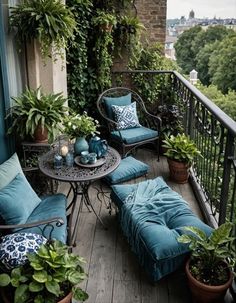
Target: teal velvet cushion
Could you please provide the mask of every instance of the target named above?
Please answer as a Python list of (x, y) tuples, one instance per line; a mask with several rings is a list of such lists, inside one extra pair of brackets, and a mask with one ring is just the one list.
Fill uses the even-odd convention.
[(137, 115), (136, 106), (136, 102), (134, 102), (130, 104), (125, 106), (120, 106), (112, 105), (113, 114), (116, 122), (118, 123), (117, 125), (117, 129), (121, 130), (122, 129), (127, 129), (135, 127), (141, 126), (138, 119)]
[[(65, 224), (61, 226), (57, 226), (53, 222), (53, 227), (47, 226), (44, 231), (43, 236), (49, 239), (52, 230), (51, 238), (59, 240), (66, 244), (67, 235), (66, 226), (67, 228), (66, 208), (67, 200), (65, 194), (56, 194), (45, 197), (41, 202), (30, 215), (26, 223), (30, 223), (52, 218), (53, 217), (58, 217), (62, 218)], [(25, 232), (37, 233), (41, 234), (41, 230), (37, 227), (28, 228), (23, 230)], [(43, 228), (45, 225), (39, 227)]]
[(114, 139), (119, 140), (127, 144), (130, 144), (154, 138), (158, 136), (158, 132), (154, 130), (144, 127), (136, 127), (134, 128), (120, 130), (120, 133), (122, 137), (122, 141), (121, 139), (118, 131), (113, 131), (111, 134), (111, 135)]
[(23, 173), (18, 157), (16, 153), (14, 153), (9, 159), (2, 164), (0, 166), (0, 189), (1, 189), (7, 185), (15, 178), (18, 173)]
[(201, 229), (209, 235), (212, 229), (198, 218), (179, 194), (175, 192), (159, 177), (153, 180), (149, 180), (132, 185), (113, 185), (112, 188), (111, 198), (119, 208), (119, 216), (121, 228), (134, 252), (138, 257), (139, 261), (152, 281), (157, 281), (166, 275), (174, 271), (184, 264), (184, 260), (189, 251), (188, 245), (179, 243), (177, 238), (185, 232), (183, 227), (189, 225), (197, 227)]
[(121, 161), (117, 169), (105, 177), (105, 181), (109, 183), (110, 184), (114, 184), (124, 182), (141, 176), (147, 173), (149, 169), (148, 165), (136, 159), (131, 156), (130, 156), (121, 160)]
[(6, 224), (24, 224), (32, 212), (39, 204), (41, 200), (33, 190), (23, 174), (18, 173), (14, 179), (6, 186), (0, 190), (0, 215), (4, 220)]
[(123, 106), (131, 104), (131, 93), (128, 94), (124, 96), (118, 97), (103, 97), (106, 111), (107, 114), (110, 119), (114, 120), (113, 112), (112, 107), (112, 105)]

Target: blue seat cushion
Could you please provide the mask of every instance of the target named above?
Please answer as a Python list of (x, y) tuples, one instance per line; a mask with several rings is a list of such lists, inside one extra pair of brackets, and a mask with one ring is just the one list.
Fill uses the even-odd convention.
[(127, 158), (122, 159), (117, 169), (105, 177), (105, 181), (109, 184), (115, 184), (127, 181), (141, 176), (147, 173), (149, 169), (148, 165), (136, 159), (131, 156), (125, 157)]
[[(55, 194), (50, 196), (45, 197), (38, 206), (32, 213), (28, 219), (26, 223), (30, 223), (52, 218), (53, 217), (61, 217), (65, 223), (59, 227), (53, 223), (54, 228), (51, 235), (51, 239), (56, 239), (66, 243), (67, 235), (66, 228), (67, 224), (66, 213), (66, 206), (67, 200), (64, 194)], [(31, 228), (23, 229), (24, 232), (29, 232), (33, 233), (42, 234), (41, 230), (37, 227), (33, 227)], [(48, 225), (43, 234), (48, 240), (50, 236), (51, 227)], [(42, 228), (43, 226), (39, 226)]]
[(137, 127), (128, 129), (120, 130), (121, 138), (118, 131), (113, 131), (112, 130), (111, 135), (114, 139), (127, 144), (131, 144), (143, 141), (149, 139), (155, 138), (158, 136), (158, 132), (157, 131), (141, 126), (143, 127)]
[(168, 185), (164, 182), (162, 178), (159, 177), (153, 180), (149, 180), (131, 185), (113, 185), (112, 188), (111, 198), (119, 208), (119, 217), (121, 227), (133, 251), (138, 257), (139, 261), (152, 281), (157, 281), (166, 275), (174, 271), (183, 264), (185, 257), (189, 252), (188, 245), (177, 242), (178, 237), (184, 233), (183, 226), (195, 226), (201, 229), (209, 235), (212, 229), (198, 218), (179, 194), (170, 189)]
[(6, 224), (24, 224), (27, 220), (30, 215), (33, 211), (39, 204), (41, 200), (34, 191), (22, 173), (18, 173), (14, 179), (6, 186), (0, 190), (0, 215), (4, 220)]
[(104, 102), (105, 106), (105, 109), (107, 114), (110, 119), (114, 120), (113, 109), (112, 110), (112, 105), (121, 106), (125, 106), (131, 104), (131, 93), (128, 94), (123, 96), (117, 97), (103, 97)]

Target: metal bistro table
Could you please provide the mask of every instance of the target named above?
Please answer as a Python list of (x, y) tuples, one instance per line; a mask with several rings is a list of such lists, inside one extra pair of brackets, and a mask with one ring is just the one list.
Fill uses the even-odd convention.
[[(51, 150), (45, 154), (40, 157), (39, 162), (39, 168), (43, 174), (55, 180), (66, 182), (70, 183), (70, 191), (73, 190), (73, 196), (72, 200), (67, 207), (67, 212), (69, 212), (68, 219), (68, 241), (69, 245), (75, 245), (76, 236), (79, 220), (79, 215), (82, 209), (83, 202), (86, 205), (89, 211), (93, 211), (96, 216), (103, 226), (105, 227), (103, 222), (95, 210), (90, 200), (89, 195), (89, 189), (92, 182), (96, 180), (100, 179), (104, 177), (113, 171), (117, 168), (120, 162), (121, 158), (118, 152), (114, 148), (109, 147), (106, 155), (104, 158), (104, 164), (98, 167), (83, 167), (78, 165), (74, 163), (73, 167), (68, 167), (63, 164), (63, 167), (58, 169), (54, 169), (54, 156), (56, 152), (55, 150)], [(76, 209), (77, 196), (80, 196), (80, 203), (78, 208)], [(73, 232), (72, 230), (73, 218), (75, 218)]]

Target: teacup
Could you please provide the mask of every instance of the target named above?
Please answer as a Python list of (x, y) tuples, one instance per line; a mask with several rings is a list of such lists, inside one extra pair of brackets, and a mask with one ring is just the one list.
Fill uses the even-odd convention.
[(89, 153), (88, 158), (89, 156), (89, 163), (92, 164), (96, 163), (97, 161), (97, 154), (95, 153)]
[(80, 162), (83, 164), (87, 164), (88, 163), (90, 159), (89, 156), (89, 152), (87, 151), (82, 151), (80, 155), (81, 155), (80, 158)]

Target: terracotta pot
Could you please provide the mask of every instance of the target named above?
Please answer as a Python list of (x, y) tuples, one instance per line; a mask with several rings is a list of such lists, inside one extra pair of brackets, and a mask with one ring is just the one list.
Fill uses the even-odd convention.
[(70, 292), (67, 296), (62, 299), (63, 300), (58, 301), (58, 303), (71, 303), (72, 297), (72, 292)]
[(189, 174), (189, 170), (190, 166), (188, 164), (184, 163), (169, 159), (167, 159), (169, 165), (170, 177), (171, 179), (177, 183), (181, 184), (189, 182), (188, 181)]
[(47, 143), (48, 141), (48, 131), (46, 127), (44, 127), (44, 130), (41, 125), (38, 125), (36, 129), (35, 128), (34, 137), (34, 141), (37, 143)]
[(233, 274), (231, 273), (229, 269), (229, 279), (224, 285), (214, 286), (210, 286), (202, 283), (195, 279), (191, 274), (189, 270), (189, 266), (190, 260), (188, 260), (185, 267), (185, 271), (188, 279), (188, 283), (193, 297), (193, 302), (196, 303), (223, 303), (224, 301), (224, 297), (228, 288), (229, 288), (232, 282), (233, 278)]

